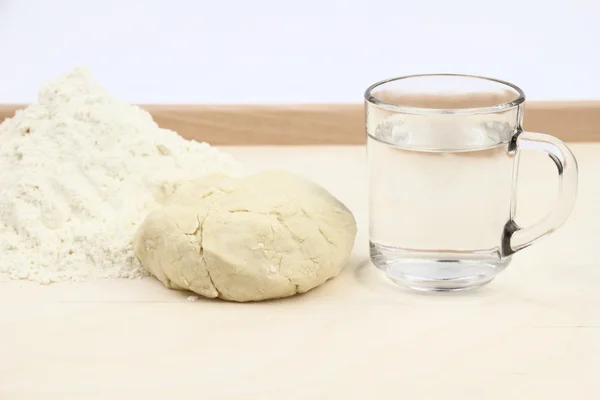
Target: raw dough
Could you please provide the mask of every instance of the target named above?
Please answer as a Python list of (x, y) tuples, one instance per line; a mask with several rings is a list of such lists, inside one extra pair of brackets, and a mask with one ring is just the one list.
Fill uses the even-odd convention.
[(138, 230), (134, 239), (134, 250), (144, 267), (169, 288), (192, 291), (206, 297), (243, 302), (285, 297), (313, 289), (338, 274), (347, 262), (355, 240), (356, 224), (352, 213), (326, 190), (314, 183), (293, 174), (281, 171), (265, 171), (240, 179), (230, 178), (218, 173), (180, 185), (166, 201), (165, 206), (149, 215)]

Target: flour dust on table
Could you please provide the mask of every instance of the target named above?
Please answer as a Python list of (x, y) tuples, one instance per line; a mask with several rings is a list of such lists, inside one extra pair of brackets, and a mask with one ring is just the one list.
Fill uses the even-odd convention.
[(243, 166), (234, 158), (211, 147), (206, 143), (185, 140), (175, 132), (158, 127), (146, 111), (117, 99), (95, 80), (87, 69), (77, 68), (46, 84), (40, 89), (38, 101), (0, 124), (0, 280), (21, 279), (47, 283), (68, 280), (84, 280), (90, 278), (135, 278), (146, 274), (132, 250), (132, 237), (138, 226), (175, 188), (178, 181), (197, 178), (208, 173), (223, 173), (233, 176), (243, 175)]

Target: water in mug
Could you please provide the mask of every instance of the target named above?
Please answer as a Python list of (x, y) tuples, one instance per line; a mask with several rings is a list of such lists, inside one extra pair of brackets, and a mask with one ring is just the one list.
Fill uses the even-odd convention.
[(463, 148), (438, 150), (422, 149), (429, 138), (421, 136), (420, 143), (415, 146), (409, 135), (386, 139), (368, 132), (368, 144), (370, 216), (370, 248), (372, 261), (391, 278), (408, 284), (417, 289), (457, 290), (490, 281), (509, 263), (511, 257), (503, 257), (501, 251), (505, 226), (510, 218), (514, 158), (507, 143), (499, 144), (493, 137), (487, 144), (485, 139), (473, 150)]

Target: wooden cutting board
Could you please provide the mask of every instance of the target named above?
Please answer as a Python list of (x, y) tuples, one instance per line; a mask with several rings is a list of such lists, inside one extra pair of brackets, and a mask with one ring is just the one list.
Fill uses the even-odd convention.
[[(365, 144), (365, 132), (364, 105), (360, 102), (348, 104), (262, 105), (194, 105), (166, 104), (141, 105), (161, 127), (176, 131), (185, 138), (208, 142), (215, 145), (332, 145)], [(581, 100), (577, 101), (527, 101), (525, 111), (524, 130), (547, 133), (557, 137), (564, 141), (577, 142), (600, 141), (600, 100)], [(0, 104), (0, 121), (13, 116), (16, 110), (26, 107), (22, 104)]]
[[(44, 286), (23, 282), (0, 283), (0, 399), (51, 399), (140, 398), (257, 399), (596, 399), (600, 398), (600, 266), (598, 261), (600, 189), (596, 171), (600, 171), (600, 144), (573, 144), (580, 167), (580, 188), (578, 202), (568, 222), (558, 232), (516, 255), (511, 266), (492, 283), (476, 291), (456, 294), (417, 294), (390, 283), (368, 260), (367, 202), (364, 147), (245, 147), (225, 149), (254, 168), (284, 167), (319, 182), (346, 203), (355, 214), (360, 228), (351, 262), (339, 277), (304, 295), (278, 301), (242, 304), (211, 300), (187, 301), (188, 293), (167, 290), (152, 278), (141, 280), (91, 281), (78, 284), (63, 283)], [(523, 189), (520, 194), (522, 212), (535, 221), (550, 203), (546, 195), (556, 188), (552, 162), (524, 158), (522, 165)]]

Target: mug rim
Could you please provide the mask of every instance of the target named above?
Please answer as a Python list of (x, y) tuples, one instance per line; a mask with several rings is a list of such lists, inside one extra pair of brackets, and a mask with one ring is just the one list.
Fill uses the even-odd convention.
[[(516, 85), (506, 81), (494, 78), (479, 75), (448, 73), (428, 73), (426, 74), (417, 74), (400, 76), (386, 79), (377, 82), (368, 87), (364, 94), (365, 101), (373, 105), (387, 110), (401, 113), (412, 114), (435, 115), (439, 114), (450, 115), (458, 115), (481, 114), (502, 112), (516, 107), (525, 102), (525, 94), (521, 88)], [(388, 83), (413, 78), (419, 78), (422, 77), (454, 77), (471, 78), (485, 80), (501, 84), (510, 88), (517, 92), (517, 97), (510, 101), (488, 106), (469, 108), (457, 108), (453, 109), (445, 108), (437, 108), (419, 107), (400, 105), (384, 101), (379, 99), (372, 94), (372, 91), (378, 87)]]

